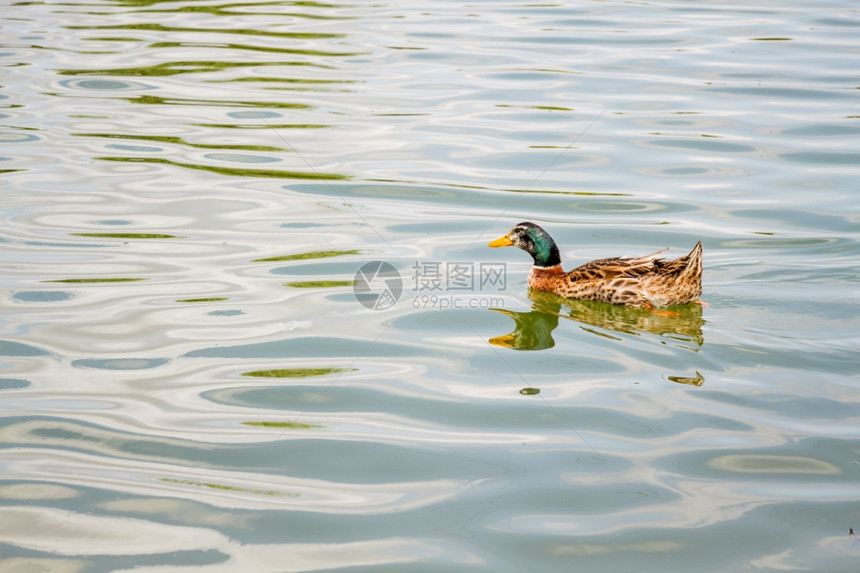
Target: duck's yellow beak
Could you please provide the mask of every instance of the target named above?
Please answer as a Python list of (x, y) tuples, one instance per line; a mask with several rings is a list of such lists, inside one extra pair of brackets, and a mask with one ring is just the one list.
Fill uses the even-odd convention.
[(495, 248), (508, 246), (512, 246), (513, 243), (507, 234), (504, 236), (499, 238), (489, 243), (488, 246)]

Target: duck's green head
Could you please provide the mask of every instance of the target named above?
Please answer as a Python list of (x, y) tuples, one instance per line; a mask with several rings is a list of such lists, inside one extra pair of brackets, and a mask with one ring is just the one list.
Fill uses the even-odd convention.
[(489, 247), (515, 246), (528, 252), (533, 258), (535, 266), (544, 267), (550, 267), (561, 263), (557, 246), (552, 238), (539, 226), (530, 222), (518, 223), (507, 235), (489, 243)]

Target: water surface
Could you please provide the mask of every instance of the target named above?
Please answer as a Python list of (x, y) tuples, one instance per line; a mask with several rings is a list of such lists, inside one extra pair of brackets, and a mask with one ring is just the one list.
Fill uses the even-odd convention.
[[(857, 33), (860, 16), (851, 2), (756, 2), (737, 7), (716, 2), (418, 3), (126, 1), (13, 2), (3, 10), (0, 218), (0, 569), (71, 571), (220, 571), (856, 571), (860, 543), (848, 530), (860, 526), (860, 409), (858, 405), (860, 173)], [(485, 245), (523, 219), (540, 223), (556, 237), (567, 266), (603, 256), (640, 255), (669, 246), (677, 257), (702, 239), (705, 249), (704, 308), (693, 305), (667, 315), (527, 293), (528, 255)], [(390, 263), (403, 281), (396, 303), (373, 297), (388, 284), (356, 272), (374, 260)]]

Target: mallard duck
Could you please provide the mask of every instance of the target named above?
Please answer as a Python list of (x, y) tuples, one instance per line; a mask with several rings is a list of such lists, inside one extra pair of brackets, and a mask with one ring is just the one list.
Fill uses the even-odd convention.
[(567, 272), (563, 271), (557, 245), (547, 232), (539, 226), (530, 222), (524, 222), (517, 225), (506, 235), (489, 243), (490, 247), (516, 246), (531, 254), (534, 263), (528, 278), (529, 287), (536, 290), (552, 292), (565, 298), (594, 300), (617, 304), (650, 308), (685, 304), (698, 301), (702, 291), (701, 281), (702, 271), (702, 245), (700, 240), (688, 255), (672, 260), (665, 260), (658, 257), (665, 249), (638, 258), (605, 258), (592, 261)]

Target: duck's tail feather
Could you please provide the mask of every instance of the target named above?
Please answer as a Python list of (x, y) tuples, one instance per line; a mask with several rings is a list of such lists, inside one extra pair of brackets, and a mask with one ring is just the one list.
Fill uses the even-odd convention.
[(701, 242), (699, 240), (687, 257), (687, 261), (684, 269), (681, 274), (687, 276), (701, 276), (703, 268), (703, 247)]

